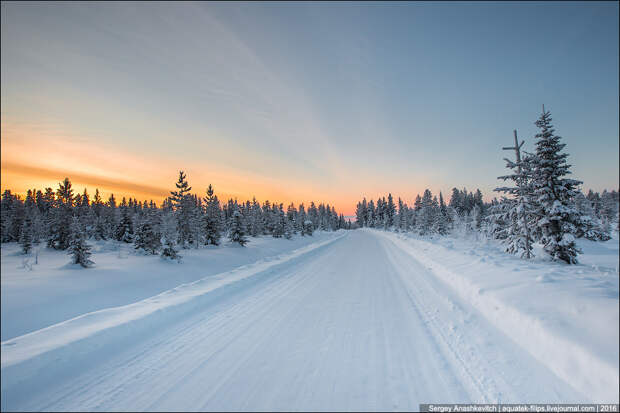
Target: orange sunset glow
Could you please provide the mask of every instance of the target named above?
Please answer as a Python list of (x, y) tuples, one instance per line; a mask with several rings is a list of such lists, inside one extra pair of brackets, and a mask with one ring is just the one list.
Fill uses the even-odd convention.
[(202, 196), (209, 183), (213, 185), (221, 199), (236, 198), (244, 201), (255, 196), (260, 203), (266, 200), (288, 203), (293, 202), (297, 203), (313, 201), (330, 203), (345, 214), (351, 214), (354, 200), (341, 194), (324, 192), (309, 182), (303, 187), (284, 178), (273, 178), (255, 173), (247, 173), (219, 164), (210, 168), (196, 163), (181, 163), (162, 157), (120, 150), (95, 144), (63, 129), (46, 126), (11, 123), (2, 119), (1, 187), (23, 196), (28, 189), (56, 188), (65, 176), (70, 178), (76, 191), (81, 193), (85, 187), (91, 196), (97, 188), (104, 200), (113, 193), (117, 199), (131, 197), (140, 200), (153, 200), (159, 203), (173, 190), (180, 168), (187, 173), (193, 192)]

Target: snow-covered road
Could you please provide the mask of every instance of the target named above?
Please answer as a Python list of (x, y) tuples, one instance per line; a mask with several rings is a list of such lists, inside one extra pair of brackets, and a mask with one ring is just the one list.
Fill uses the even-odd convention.
[(2, 368), (2, 410), (404, 410), (417, 410), (419, 403), (446, 402), (584, 402), (590, 400), (554, 374), (497, 328), (426, 268), (388, 238), (371, 231), (350, 231), (343, 237), (267, 269), (194, 298), (191, 310), (172, 312), (161, 311), (131, 325), (136, 334), (98, 333), (89, 339), (105, 344), (80, 346), (73, 342), (74, 352), (54, 354), (41, 364), (35, 359)]

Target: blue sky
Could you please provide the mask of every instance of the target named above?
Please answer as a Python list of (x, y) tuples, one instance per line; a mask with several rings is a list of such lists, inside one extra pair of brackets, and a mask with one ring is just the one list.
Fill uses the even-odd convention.
[[(505, 171), (501, 147), (511, 144), (513, 128), (532, 150), (535, 124), (543, 103), (551, 111), (558, 134), (564, 138), (575, 178), (583, 180), (585, 189), (618, 188), (618, 2), (579, 2), (469, 3), (463, 2), (331, 3), (20, 3), (2, 2), (2, 139), (3, 185), (35, 181), (35, 173), (19, 178), (19, 165), (32, 166), (32, 157), (23, 156), (23, 147), (39, 148), (51, 156), (36, 165), (52, 173), (83, 174), (84, 186), (97, 177), (137, 182), (163, 188), (175, 181), (175, 169), (186, 168), (199, 188), (211, 182), (231, 196), (332, 201), (344, 212), (352, 210), (357, 199), (391, 192), (409, 201), (426, 187), (447, 193), (453, 186), (482, 189), (488, 199)], [(113, 163), (108, 157), (127, 161)]]

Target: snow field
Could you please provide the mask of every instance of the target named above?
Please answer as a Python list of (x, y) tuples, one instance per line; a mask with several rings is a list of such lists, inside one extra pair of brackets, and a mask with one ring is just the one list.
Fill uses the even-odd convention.
[(261, 260), (253, 264), (242, 266), (231, 271), (207, 277), (191, 283), (181, 285), (150, 298), (128, 305), (101, 310), (85, 314), (66, 321), (1, 343), (2, 349), (1, 364), (3, 368), (19, 363), (44, 353), (87, 337), (100, 331), (118, 326), (144, 317), (158, 311), (164, 310), (170, 307), (182, 304), (194, 298), (208, 293), (218, 288), (265, 271), (271, 268), (335, 241), (337, 237), (303, 247), (290, 253)]
[[(253, 239), (243, 248), (225, 241), (218, 247), (209, 246), (197, 249), (181, 250), (182, 262), (162, 260), (159, 256), (145, 255), (136, 252), (132, 244), (119, 243), (115, 241), (93, 241), (93, 258), (96, 263), (94, 267), (87, 269), (69, 264), (70, 258), (66, 251), (51, 250), (40, 244), (38, 264), (34, 265), (34, 254), (24, 257), (16, 243), (1, 244), (1, 286), (0, 341), (5, 341), (94, 311), (131, 304), (154, 296), (183, 284), (190, 283), (210, 275), (226, 272), (238, 267), (281, 255), (313, 243), (329, 239), (338, 234), (318, 231), (311, 237), (296, 236), (290, 240), (268, 236)], [(23, 266), (23, 259), (31, 263), (31, 271)]]

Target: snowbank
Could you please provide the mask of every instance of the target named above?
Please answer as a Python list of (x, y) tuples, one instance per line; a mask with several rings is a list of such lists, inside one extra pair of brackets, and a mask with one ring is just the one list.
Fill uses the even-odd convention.
[(619, 402), (619, 389), (618, 238), (602, 243), (579, 240), (585, 254), (579, 257), (582, 264), (574, 266), (549, 262), (539, 259), (528, 262), (502, 252), (499, 246), (491, 242), (450, 238), (422, 239), (407, 235), (379, 232), (424, 265), (483, 314), (497, 327), (561, 378), (578, 390), (600, 402)]

